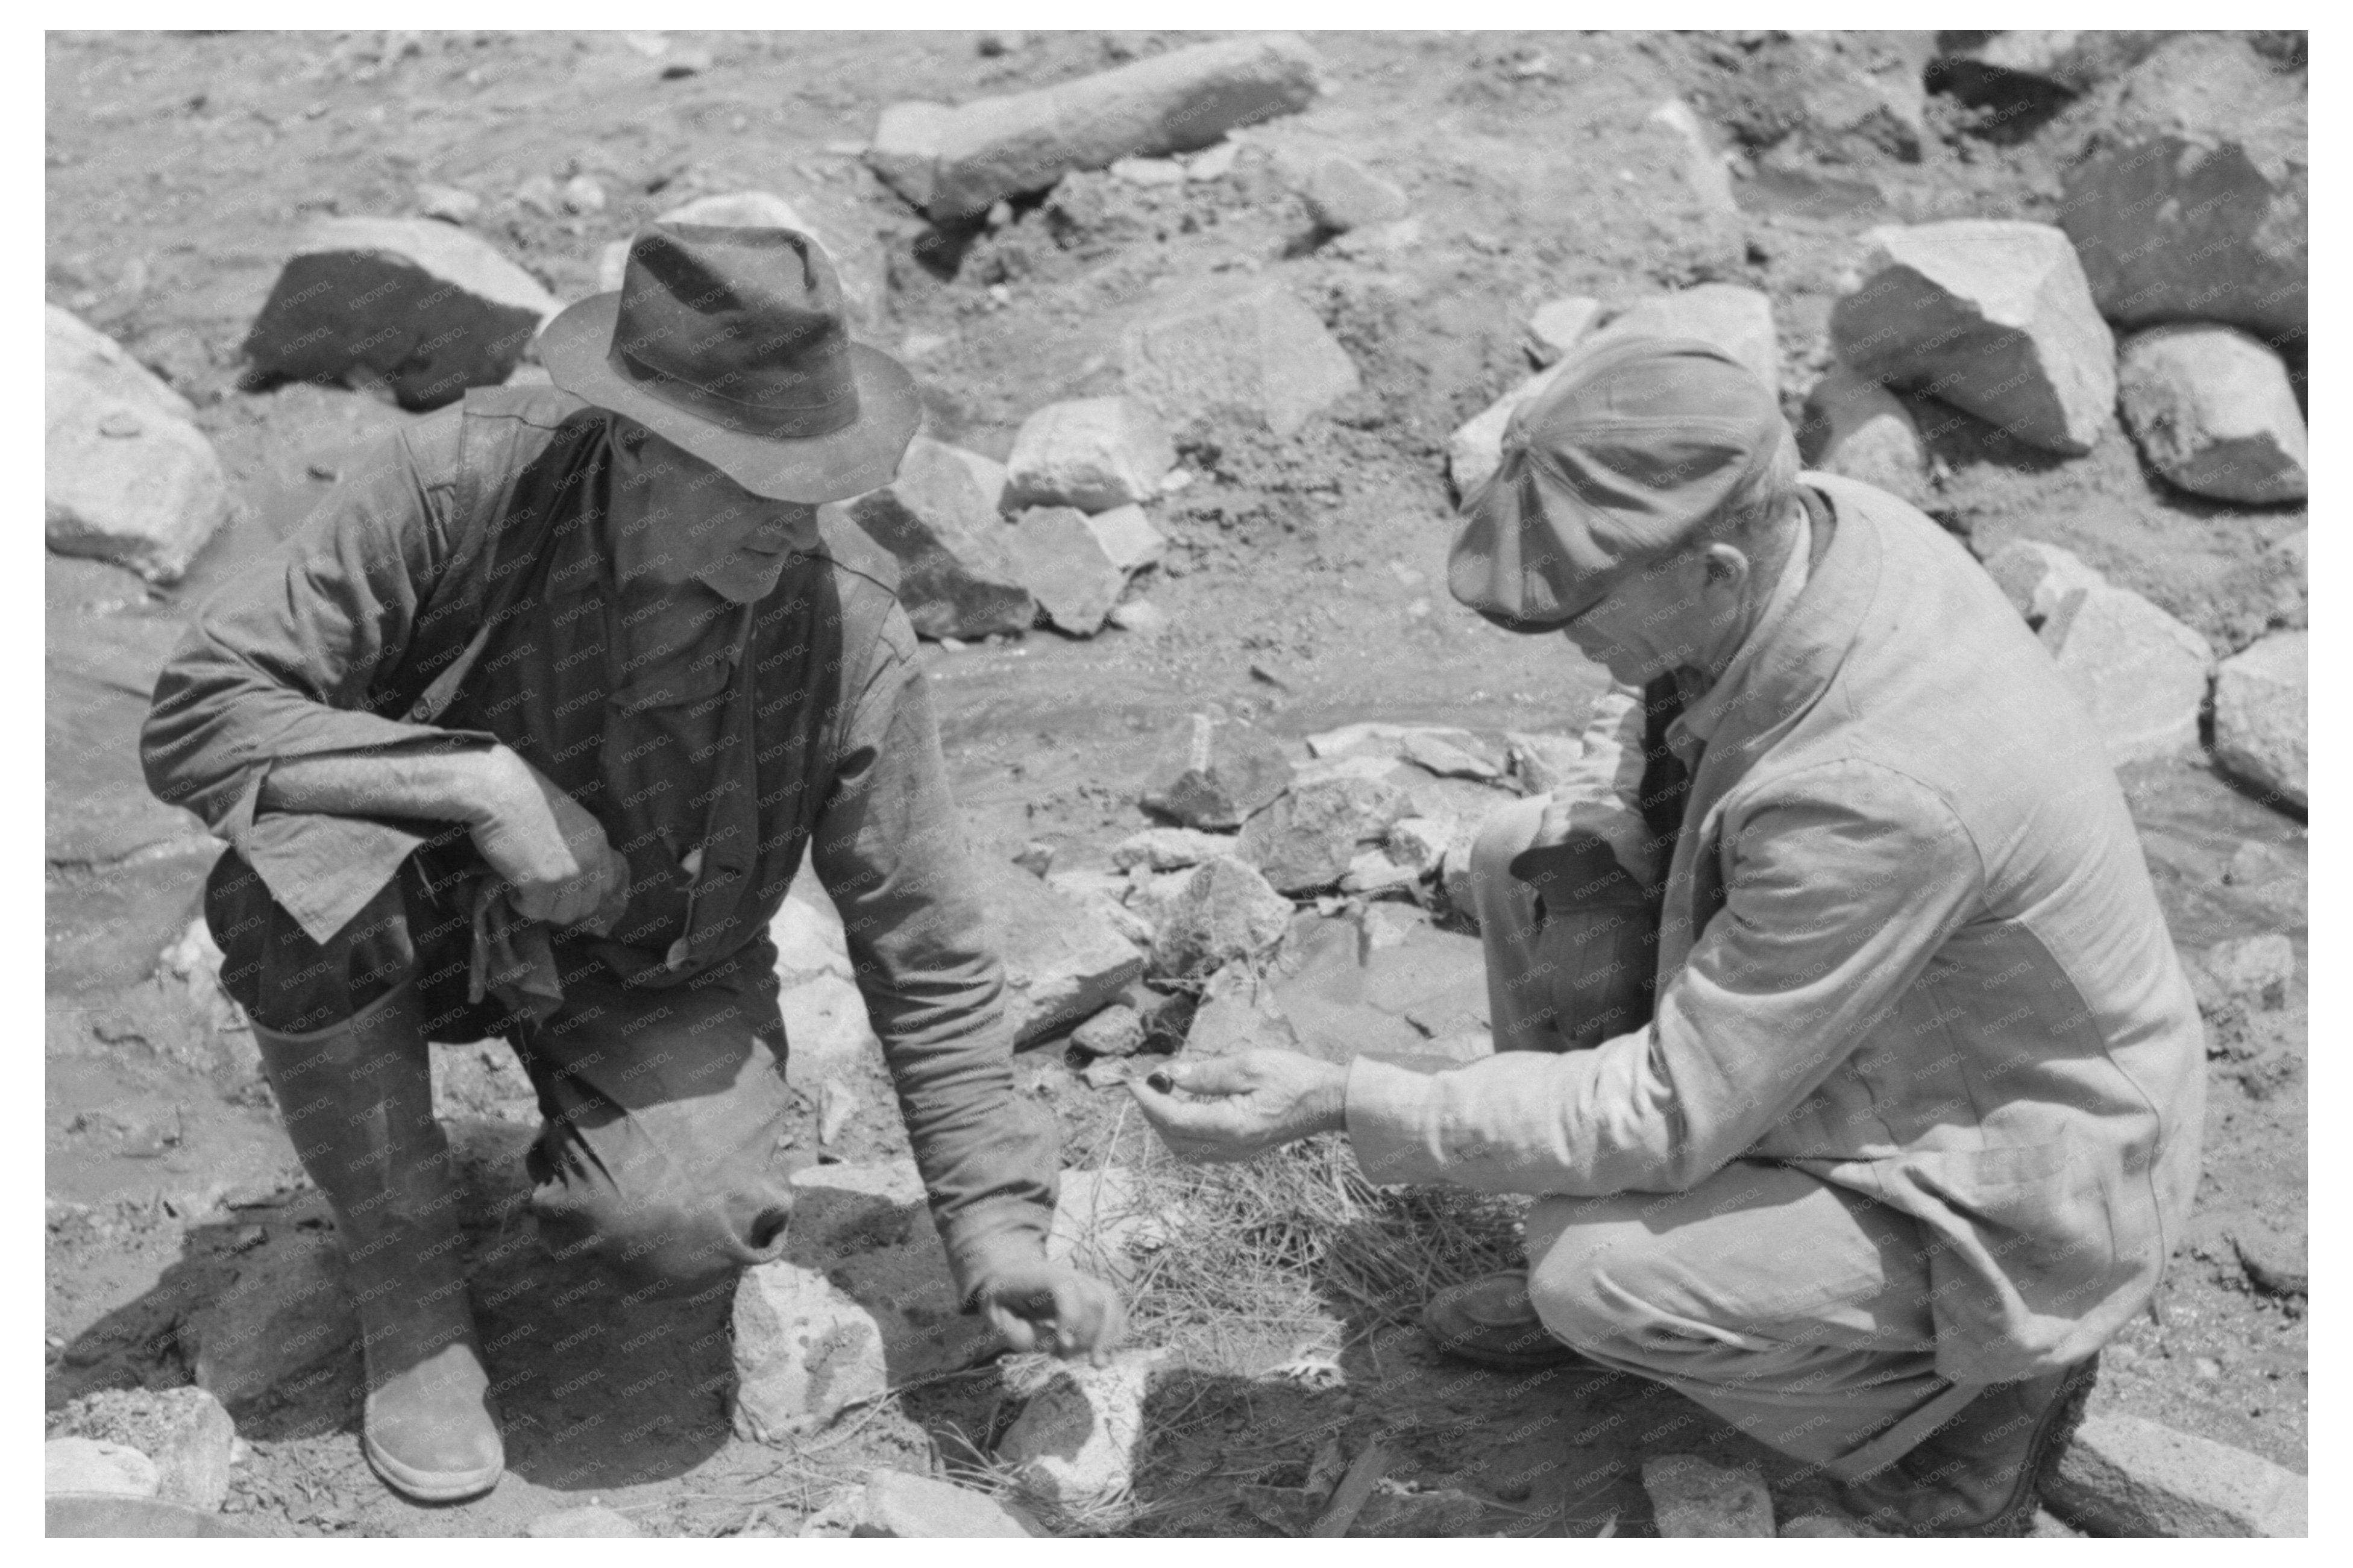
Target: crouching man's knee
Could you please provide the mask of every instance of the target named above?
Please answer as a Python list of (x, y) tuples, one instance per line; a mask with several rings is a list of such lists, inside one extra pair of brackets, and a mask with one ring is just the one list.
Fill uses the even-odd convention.
[(533, 1208), (543, 1244), (557, 1258), (589, 1262), (605, 1268), (624, 1289), (645, 1297), (687, 1295), (730, 1279), (743, 1268), (772, 1259), (781, 1252), (790, 1206), (781, 1193), (629, 1193), (604, 1185), (581, 1192), (557, 1185), (541, 1188), (533, 1196)]

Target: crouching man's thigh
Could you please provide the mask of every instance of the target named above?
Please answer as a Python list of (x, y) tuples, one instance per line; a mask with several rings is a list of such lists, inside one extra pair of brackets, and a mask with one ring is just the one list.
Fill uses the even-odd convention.
[(544, 1124), (527, 1162), (536, 1184), (532, 1202), (542, 1238), (554, 1253), (601, 1263), (628, 1288), (650, 1294), (685, 1293), (781, 1254), (793, 1195), (786, 1163), (792, 1113), (773, 974), (774, 952), (762, 941), (736, 974), (723, 972), (701, 987), (640, 993), (592, 983), (567, 986), (565, 1008), (520, 1043), (519, 1051), (540, 1092)]
[(1806, 1346), (1898, 1351), (1929, 1348), (1933, 1339), (1922, 1238), (1908, 1216), (1786, 1165), (1737, 1160), (1689, 1192), (1667, 1194), (1628, 1193), (1595, 1199), (1550, 1198), (1533, 1206), (1526, 1226), (1533, 1307), (1551, 1332), (1573, 1345), (1631, 1364), (1702, 1378), (1708, 1360)]

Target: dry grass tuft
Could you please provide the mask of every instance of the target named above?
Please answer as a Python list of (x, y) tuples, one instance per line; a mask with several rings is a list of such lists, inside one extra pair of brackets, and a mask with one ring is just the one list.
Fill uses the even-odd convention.
[(1133, 1171), (1139, 1183), (1138, 1206), (1166, 1216), (1165, 1237), (1140, 1258), (1128, 1293), (1133, 1342), (1166, 1346), (1179, 1363), (1250, 1377), (1308, 1351), (1334, 1356), (1381, 1327), (1413, 1323), (1428, 1296), (1445, 1287), (1523, 1263), (1521, 1223), (1527, 1201), (1447, 1189), (1375, 1186), (1359, 1171), (1345, 1138), (1309, 1139), (1247, 1164), (1186, 1165), (1155, 1142)]

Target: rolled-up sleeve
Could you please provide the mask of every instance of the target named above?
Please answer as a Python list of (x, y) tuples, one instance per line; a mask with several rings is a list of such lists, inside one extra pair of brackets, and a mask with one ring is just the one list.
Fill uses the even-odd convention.
[(1041, 1260), (1054, 1204), (1060, 1139), (1050, 1116), (1016, 1094), (1003, 1005), (1004, 969), (990, 943), (960, 821), (950, 795), (927, 685), (913, 663), (914, 635), (893, 607), (853, 713), (810, 847), (815, 870), (842, 915), (853, 965), (885, 1058), (960, 1293), (966, 1299), (995, 1267)]
[(453, 407), (376, 445), (291, 537), (208, 599), (160, 675), (140, 742), (148, 787), (165, 803), (188, 807), (248, 858), (272, 894), (316, 941), (327, 941), (367, 901), (425, 837), (419, 825), (258, 810), (260, 787), (273, 763), (307, 755), (487, 742), (491, 738), (385, 719), (364, 710), (379, 673), (404, 653), (419, 604), (448, 556), (461, 414)]
[(1360, 1058), (1349, 1069), (1345, 1118), (1360, 1164), (1379, 1183), (1444, 1181), (1485, 1191), (1569, 1195), (1685, 1191), (1751, 1147), (1773, 1123), (1813, 1091), (1881, 1022), (1952, 932), (1980, 905), (1985, 878), (1978, 850), (1947, 802), (1913, 779), (1873, 763), (1842, 760), (1778, 781), (1724, 826), (1725, 902), (1662, 994), (1653, 1023), (1586, 1051), (1553, 1056), (1511, 1051), (1432, 1077)]

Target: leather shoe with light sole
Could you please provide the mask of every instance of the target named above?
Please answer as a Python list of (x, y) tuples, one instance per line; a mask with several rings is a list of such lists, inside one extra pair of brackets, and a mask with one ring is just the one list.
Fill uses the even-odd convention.
[(2039, 1378), (1990, 1385), (1890, 1468), (1849, 1488), (1847, 1504), (1863, 1522), (1888, 1533), (1915, 1536), (2011, 1537), (2027, 1535), (2033, 1528), (2041, 1489), (2079, 1423), (2097, 1371), (2097, 1354)]

